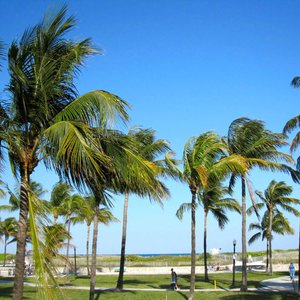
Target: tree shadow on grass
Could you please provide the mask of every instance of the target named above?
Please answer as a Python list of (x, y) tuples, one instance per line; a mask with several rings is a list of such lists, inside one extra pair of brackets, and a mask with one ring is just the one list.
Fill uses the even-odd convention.
[[(9, 287), (0, 287), (0, 299), (12, 299), (13, 287), (11, 286), (7, 286)], [(33, 299), (33, 296), (26, 296), (26, 294), (29, 295), (33, 294), (34, 295), (36, 294), (36, 290), (34, 289), (30, 289), (26, 288), (26, 290), (24, 292), (22, 300), (23, 299)]]
[(101, 296), (106, 297), (104, 296), (114, 294), (117, 295), (125, 294), (128, 295), (134, 295), (137, 293), (134, 291), (120, 291), (113, 289), (107, 289), (109, 290), (96, 291), (95, 294), (95, 300), (97, 300), (101, 299)]

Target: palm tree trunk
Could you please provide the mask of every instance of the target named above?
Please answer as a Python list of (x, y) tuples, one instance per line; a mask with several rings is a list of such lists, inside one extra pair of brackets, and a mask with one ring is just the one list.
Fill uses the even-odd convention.
[(246, 190), (245, 179), (243, 175), (241, 180), (242, 190), (242, 282), (241, 286), (240, 291), (245, 292), (247, 291), (247, 250), (246, 231)]
[(17, 241), (16, 257), (15, 262), (16, 260), (15, 274), (13, 291), (12, 300), (21, 300), (23, 297), (24, 278), (25, 262), (26, 239), (27, 227), (27, 222), (29, 210), (28, 191), (29, 182), (30, 178), (26, 168), (25, 167), (21, 172), (20, 203), (19, 220), (18, 224)]
[(204, 265), (205, 275), (204, 279), (205, 281), (209, 281), (208, 275), (207, 258), (207, 216), (208, 214), (206, 210), (204, 210), (204, 239), (203, 237), (204, 245)]
[(126, 245), (127, 225), (128, 207), (129, 197), (129, 193), (127, 192), (126, 191), (125, 195), (123, 211), (123, 216), (122, 235), (121, 248), (120, 265), (119, 274), (116, 288), (119, 290), (122, 290), (123, 288), (124, 269), (125, 267), (125, 255)]
[(196, 241), (195, 236), (196, 220), (195, 216), (196, 204), (196, 191), (192, 191), (192, 198), (191, 217), (191, 267), (190, 286), (189, 296), (188, 300), (194, 300), (195, 282), (195, 278), (196, 258)]
[(67, 268), (66, 273), (69, 274), (70, 270), (71, 265), (70, 267), (69, 255), (70, 241), (70, 221), (68, 221), (68, 225), (67, 230), (68, 234), (67, 245), (66, 257), (67, 263)]
[(268, 273), (269, 267), (269, 239), (267, 236), (267, 241), (266, 256), (266, 273)]
[(89, 247), (90, 231), (90, 224), (88, 224), (87, 227), (87, 234), (86, 249), (86, 258), (87, 272), (88, 276), (90, 276), (90, 272), (89, 259)]
[(6, 264), (6, 259), (7, 245), (8, 237), (5, 236), (4, 247), (4, 255), (3, 266), (7, 265)]
[(90, 289), (89, 300), (94, 300), (95, 292), (96, 271), (96, 264), (97, 252), (97, 248), (98, 228), (98, 213), (99, 207), (97, 206), (95, 210), (94, 221), (93, 237), (92, 248), (92, 263), (91, 268), (90, 285)]
[(269, 236), (269, 275), (272, 275), (272, 229), (273, 215), (273, 211), (272, 207), (270, 207), (269, 214), (269, 234), (268, 232)]
[(67, 233), (68, 231), (68, 239), (67, 248), (66, 257), (68, 264), (69, 262), (69, 255), (70, 241), (70, 220), (68, 223)]

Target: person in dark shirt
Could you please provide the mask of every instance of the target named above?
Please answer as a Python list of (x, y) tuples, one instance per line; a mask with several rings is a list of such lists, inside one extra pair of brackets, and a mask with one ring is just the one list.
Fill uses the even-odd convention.
[(171, 286), (174, 290), (178, 290), (178, 288), (177, 281), (178, 277), (176, 273), (173, 269), (172, 267), (171, 272)]

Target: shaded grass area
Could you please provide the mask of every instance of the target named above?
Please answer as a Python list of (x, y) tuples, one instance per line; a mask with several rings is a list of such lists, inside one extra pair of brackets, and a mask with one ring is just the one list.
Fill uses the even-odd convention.
[[(163, 299), (170, 300), (181, 300), (188, 299), (188, 293), (170, 291), (162, 292), (147, 292), (133, 291), (121, 292), (104, 291), (96, 293), (95, 299), (102, 300), (110, 300), (114, 299), (119, 300), (159, 300)], [(291, 300), (300, 299), (298, 295), (287, 293), (261, 293), (253, 292), (249, 293), (231, 292), (196, 292), (194, 299), (197, 300), (203, 299), (210, 300), (218, 299), (229, 300), (284, 300), (284, 299)], [(63, 290), (63, 296), (58, 294), (55, 299), (60, 300), (66, 299), (77, 300), (88, 299), (88, 291), (78, 290)], [(0, 284), (0, 300), (7, 300), (12, 298), (12, 285), (8, 285)], [(23, 299), (26, 300), (37, 299), (37, 292), (35, 288), (29, 287), (24, 287), (24, 295)]]

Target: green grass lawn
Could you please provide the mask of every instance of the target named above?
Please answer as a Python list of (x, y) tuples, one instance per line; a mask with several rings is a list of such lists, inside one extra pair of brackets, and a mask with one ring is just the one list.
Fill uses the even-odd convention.
[[(162, 289), (169, 288), (170, 282), (170, 275), (125, 275), (124, 280), (124, 288), (155, 288)], [(232, 273), (214, 273), (209, 275), (209, 282), (204, 282), (204, 275), (196, 275), (196, 288), (199, 289), (214, 288), (214, 284), (216, 283), (217, 288), (226, 288), (224, 289), (232, 288)], [(248, 287), (260, 287), (259, 282), (263, 280), (288, 275), (288, 273), (280, 272), (282, 273), (274, 273), (273, 276), (266, 275), (265, 273), (248, 273)], [(96, 286), (100, 287), (111, 288), (116, 286), (117, 279), (117, 275), (102, 275), (96, 277)], [(77, 286), (89, 286), (89, 279), (86, 277), (70, 277), (70, 284)], [(179, 275), (178, 284), (182, 289), (189, 289), (189, 275)], [(235, 287), (239, 287), (241, 283), (241, 273), (236, 273), (236, 282)]]
[[(95, 299), (106, 300), (106, 299), (135, 300), (139, 299), (144, 300), (156, 300), (161, 299), (166, 300), (187, 299), (188, 292), (166, 290), (168, 291), (131, 291), (121, 292), (105, 291), (97, 292)], [(293, 299), (300, 299), (297, 295), (289, 293), (275, 293), (271, 292), (265, 293), (252, 292), (246, 293), (224, 291), (202, 292), (196, 292), (195, 299), (206, 299), (210, 300), (217, 299), (222, 299), (226, 300), (232, 299), (236, 300), (241, 299), (253, 299), (257, 300), (262, 299), (266, 300)], [(168, 289), (170, 281), (170, 275), (125, 275), (124, 288), (139, 288)], [(215, 273), (210, 275), (210, 282), (203, 282), (203, 275), (196, 276), (196, 289), (214, 288), (214, 282), (216, 279), (217, 288), (231, 288), (232, 278), (232, 273)], [(248, 273), (248, 287), (260, 287), (259, 282), (265, 279), (287, 275), (287, 273), (275, 273), (272, 277), (262, 273)], [(116, 287), (117, 275), (102, 275), (96, 277), (96, 287), (112, 288)], [(84, 290), (64, 289), (62, 285), (62, 290), (65, 297), (72, 300), (88, 299), (88, 291)], [(68, 282), (64, 282), (66, 287), (79, 286), (89, 286), (89, 279), (85, 277), (70, 277)], [(11, 299), (12, 295), (12, 282), (7, 284), (0, 284), (0, 299)], [(41, 299), (37, 294), (36, 289), (31, 287), (25, 287), (24, 299)], [(181, 289), (189, 289), (189, 275), (180, 276), (178, 283)], [(241, 279), (241, 273), (236, 273), (236, 287), (239, 287)], [(57, 294), (56, 299), (64, 299), (63, 295)], [(33, 278), (27, 278), (26, 281), (33, 281)]]

